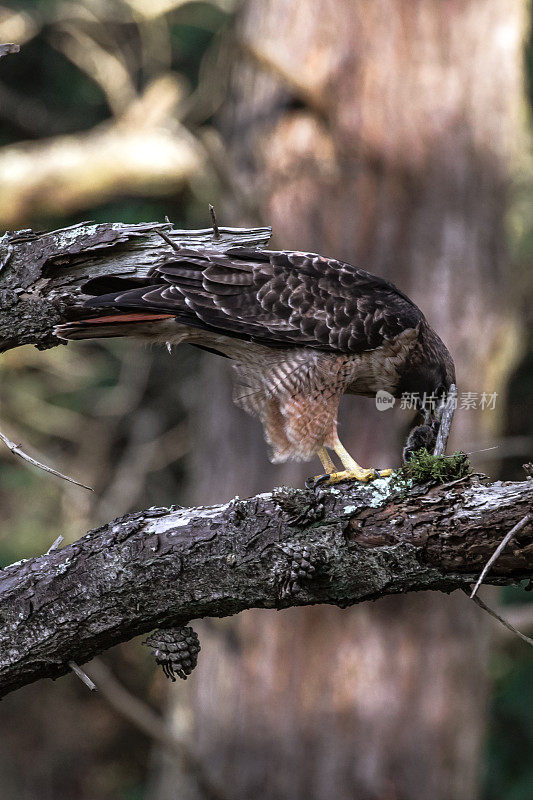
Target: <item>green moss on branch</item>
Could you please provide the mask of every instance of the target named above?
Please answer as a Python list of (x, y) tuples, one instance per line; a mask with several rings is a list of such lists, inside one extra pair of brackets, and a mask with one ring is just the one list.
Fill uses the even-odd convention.
[(421, 448), (398, 470), (394, 474), (391, 484), (395, 489), (402, 489), (415, 484), (423, 484), (429, 482), (442, 484), (465, 477), (472, 472), (467, 455), (461, 451), (450, 455), (435, 456), (428, 452), (426, 448)]

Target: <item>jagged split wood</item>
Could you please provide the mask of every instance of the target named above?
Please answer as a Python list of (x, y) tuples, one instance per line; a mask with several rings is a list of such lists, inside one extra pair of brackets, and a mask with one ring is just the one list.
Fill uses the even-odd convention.
[[(0, 572), (0, 696), (42, 677), (57, 677), (111, 646), (158, 627), (179, 627), (198, 617), (230, 615), (249, 608), (280, 608), (318, 603), (346, 606), (390, 594), (423, 590), (469, 590), (505, 534), (533, 507), (533, 481), (494, 484), (476, 475), (442, 486), (416, 487), (400, 495), (392, 491), (389, 478), (366, 485), (345, 484), (316, 490), (282, 489), (243, 501), (237, 499), (225, 505), (192, 509), (153, 509), (126, 516), (89, 533), (71, 545), (10, 566)], [(43, 349), (60, 343), (53, 335), (54, 325), (84, 315), (82, 285), (88, 278), (106, 274), (139, 275), (172, 258), (172, 250), (157, 232), (162, 232), (178, 244), (209, 243), (220, 248), (233, 244), (266, 244), (271, 230), (218, 228), (199, 231), (173, 231), (170, 223), (134, 225), (88, 223), (44, 234), (25, 231), (5, 234), (0, 241), (0, 352), (29, 342)], [(516, 533), (485, 579), (492, 584), (516, 583), (533, 574), (533, 535), (529, 524)]]

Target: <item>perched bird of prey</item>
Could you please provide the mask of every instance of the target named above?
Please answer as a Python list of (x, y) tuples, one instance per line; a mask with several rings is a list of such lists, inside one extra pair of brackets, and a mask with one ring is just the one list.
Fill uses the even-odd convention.
[[(153, 269), (148, 278), (109, 277), (91, 280), (82, 290), (93, 296), (84, 303), (92, 316), (57, 327), (56, 334), (65, 339), (128, 336), (169, 344), (187, 343), (231, 359), (236, 373), (235, 402), (244, 410), (259, 417), (272, 450), (271, 461), (308, 460), (318, 454), (331, 483), (349, 478), (365, 481), (391, 472), (362, 468), (343, 447), (337, 435), (337, 415), (340, 398), (345, 393), (373, 396), (382, 389), (397, 397), (407, 391), (421, 397), (446, 393), (455, 379), (453, 360), (442, 341), (429, 325), (419, 308), (391, 283), (352, 265), (311, 253), (234, 247), (224, 250), (208, 247), (180, 247), (165, 264)], [(337, 471), (327, 450), (335, 451), (345, 469)]]

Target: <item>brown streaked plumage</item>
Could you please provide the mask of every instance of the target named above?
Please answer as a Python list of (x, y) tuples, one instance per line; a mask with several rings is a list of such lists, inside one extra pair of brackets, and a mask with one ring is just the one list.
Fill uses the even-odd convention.
[[(402, 392), (441, 393), (448, 390), (455, 377), (452, 358), (417, 306), (390, 282), (345, 263), (310, 253), (233, 248), (222, 251), (206, 247), (180, 249), (167, 263), (153, 270), (148, 278), (103, 278), (88, 282), (83, 291), (94, 296), (84, 304), (96, 316), (60, 326), (56, 331), (61, 338), (74, 339), (113, 336), (135, 336), (170, 344), (186, 342), (232, 359), (237, 377), (234, 399), (238, 406), (260, 418), (275, 461), (308, 460), (317, 453), (329, 472), (333, 465), (324, 447), (338, 452), (346, 471), (337, 475), (368, 480), (374, 473), (359, 467), (344, 450), (337, 437), (337, 408), (343, 392), (372, 396), (381, 388), (398, 397)], [(109, 317), (110, 308), (118, 312)]]

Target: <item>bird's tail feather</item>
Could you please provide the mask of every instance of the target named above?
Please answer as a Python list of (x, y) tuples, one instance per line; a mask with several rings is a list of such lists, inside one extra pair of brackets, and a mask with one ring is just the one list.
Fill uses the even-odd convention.
[(157, 334), (158, 323), (163, 320), (171, 319), (174, 315), (164, 314), (134, 313), (125, 313), (108, 316), (74, 321), (57, 326), (54, 330), (55, 335), (62, 339), (68, 340), (130, 336), (146, 336), (151, 337)]

